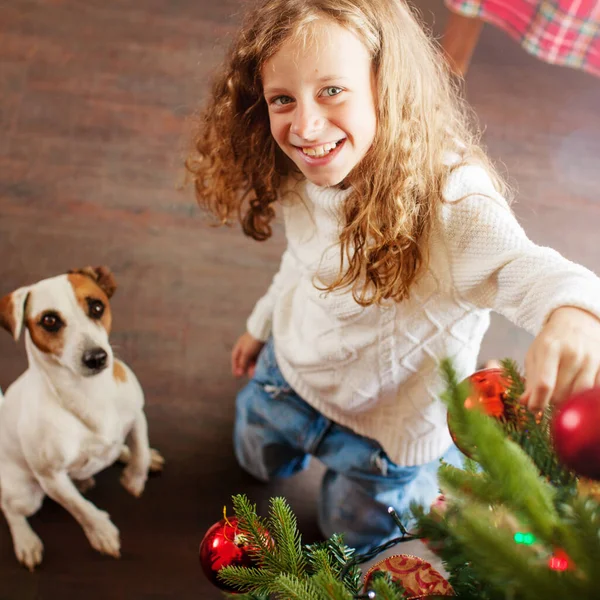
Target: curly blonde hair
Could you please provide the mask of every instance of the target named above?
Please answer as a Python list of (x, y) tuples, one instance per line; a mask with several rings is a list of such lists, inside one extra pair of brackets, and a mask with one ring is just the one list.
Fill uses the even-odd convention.
[(358, 303), (365, 306), (387, 299), (399, 301), (409, 296), (410, 287), (426, 264), (428, 239), (450, 170), (448, 163), (449, 153), (458, 153), (464, 161), (476, 161), (487, 169), (501, 192), (505, 191), (503, 182), (480, 147), (470, 116), (441, 54), (403, 0), (261, 0), (247, 15), (220, 74), (215, 79), (209, 102), (201, 113), (194, 134), (194, 150), (185, 163), (193, 179), (198, 203), (224, 224), (236, 213), (246, 234), (258, 240), (269, 239), (277, 194), (285, 177), (298, 170), (279, 148), (270, 133), (268, 110), (262, 91), (261, 68), (291, 36), (307, 31), (316, 19), (328, 19), (352, 31), (364, 44), (371, 55), (376, 84), (377, 131), (371, 148), (346, 179), (351, 191), (343, 206), (339, 277), (324, 290), (331, 291), (348, 285)]

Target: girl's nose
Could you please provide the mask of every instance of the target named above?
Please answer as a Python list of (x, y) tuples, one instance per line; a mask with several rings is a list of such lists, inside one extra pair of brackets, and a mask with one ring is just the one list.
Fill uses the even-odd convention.
[(318, 106), (312, 104), (310, 105), (298, 105), (293, 115), (291, 126), (291, 133), (307, 141), (313, 139), (319, 132), (323, 128), (324, 120), (323, 116), (320, 111)]

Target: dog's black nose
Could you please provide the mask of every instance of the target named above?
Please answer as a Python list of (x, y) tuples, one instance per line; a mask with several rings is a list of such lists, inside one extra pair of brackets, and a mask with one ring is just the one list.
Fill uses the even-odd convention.
[(82, 359), (83, 364), (88, 368), (94, 370), (98, 370), (103, 369), (106, 365), (108, 356), (106, 351), (98, 346), (97, 348), (93, 348), (84, 352)]

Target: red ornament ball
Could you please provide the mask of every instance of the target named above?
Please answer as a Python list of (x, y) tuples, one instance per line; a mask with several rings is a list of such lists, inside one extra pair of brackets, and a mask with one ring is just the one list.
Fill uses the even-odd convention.
[(237, 517), (231, 517), (221, 520), (210, 527), (206, 533), (200, 544), (199, 555), (201, 565), (206, 576), (214, 585), (223, 590), (230, 592), (240, 591), (226, 584), (216, 576), (219, 570), (227, 566), (240, 566), (249, 567), (256, 566), (251, 557), (247, 538), (239, 530)]
[(503, 370), (499, 368), (491, 368), (478, 371), (467, 378), (472, 387), (473, 392), (465, 401), (465, 407), (469, 409), (479, 407), (488, 415), (496, 418), (500, 418), (506, 416), (505, 402), (505, 398), (511, 383), (503, 374)]
[[(511, 383), (510, 379), (504, 376), (503, 369), (497, 368), (490, 368), (477, 371), (463, 381), (469, 382), (473, 391), (466, 399), (464, 403), (465, 408), (470, 409), (480, 409), (486, 414), (497, 419), (506, 419), (508, 416), (505, 401), (506, 395), (510, 387)], [(451, 436), (454, 442), (463, 453), (467, 454), (460, 445), (453, 431), (452, 422), (450, 414), (448, 412), (448, 425)]]
[(600, 481), (600, 430), (598, 426), (600, 422), (600, 386), (575, 394), (559, 405), (552, 418), (551, 428), (555, 451), (560, 461), (570, 469), (579, 475)]

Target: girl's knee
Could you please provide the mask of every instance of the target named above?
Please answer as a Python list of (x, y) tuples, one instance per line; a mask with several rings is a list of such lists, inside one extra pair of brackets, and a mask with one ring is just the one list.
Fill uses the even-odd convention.
[(234, 451), (237, 462), (244, 470), (257, 479), (261, 481), (266, 481), (269, 479), (266, 467), (262, 458), (263, 441), (265, 433), (261, 427), (251, 423), (242, 409), (238, 405), (233, 439)]
[(360, 552), (364, 552), (380, 544), (394, 536), (397, 530), (395, 523), (387, 511), (388, 506), (381, 502), (364, 487), (352, 480), (329, 470), (324, 477), (319, 506), (319, 526), (324, 536), (329, 537), (335, 533), (343, 533), (345, 543)]
[(262, 399), (256, 396), (257, 391), (250, 384), (239, 393), (236, 409), (236, 419), (234, 429), (234, 448), (236, 459), (242, 468), (260, 481), (267, 481), (272, 478), (289, 477), (303, 470), (308, 464), (310, 458), (301, 448), (297, 448), (292, 445), (279, 429), (276, 422), (264, 416), (269, 410), (269, 406), (263, 403)]

